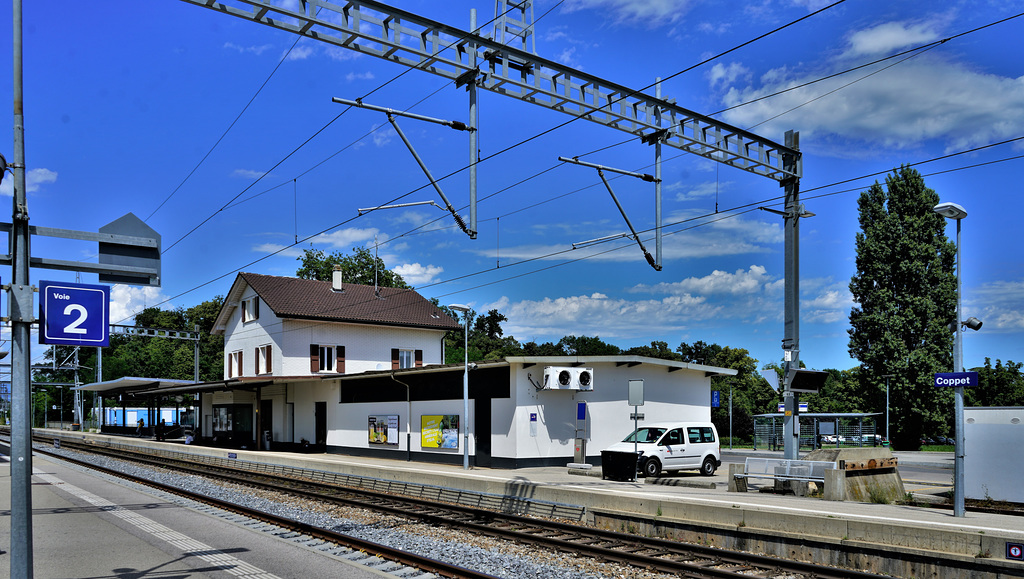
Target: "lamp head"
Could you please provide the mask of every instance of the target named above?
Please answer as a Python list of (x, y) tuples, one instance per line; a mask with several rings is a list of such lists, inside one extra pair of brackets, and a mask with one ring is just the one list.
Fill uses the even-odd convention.
[(470, 307), (466, 305), (460, 304), (450, 304), (448, 307), (453, 310), (459, 311), (464, 313), (468, 313), (470, 311)]
[(982, 321), (975, 317), (969, 317), (968, 319), (962, 322), (964, 326), (972, 330), (977, 331), (982, 327), (983, 323)]
[(948, 219), (960, 220), (967, 216), (967, 212), (961, 205), (950, 202), (945, 202), (934, 206), (933, 211)]

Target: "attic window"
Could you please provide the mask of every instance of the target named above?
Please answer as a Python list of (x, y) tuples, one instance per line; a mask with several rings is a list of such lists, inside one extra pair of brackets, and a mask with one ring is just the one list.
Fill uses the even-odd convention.
[(259, 298), (255, 296), (253, 297), (242, 301), (242, 319), (243, 323), (253, 321), (259, 319)]

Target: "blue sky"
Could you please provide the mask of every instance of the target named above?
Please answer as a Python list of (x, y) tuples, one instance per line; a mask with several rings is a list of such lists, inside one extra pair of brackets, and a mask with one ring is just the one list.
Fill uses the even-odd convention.
[[(377, 211), (360, 217), (357, 210), (389, 202), (441, 201), (382, 114), (331, 103), (335, 96), (439, 118), (469, 120), (466, 92), (437, 76), (305, 39), (176, 0), (150, 0), (142, 7), (107, 1), (25, 5), (25, 117), (30, 219), (33, 225), (92, 231), (130, 211), (163, 235), (163, 284), (161, 288), (113, 287), (113, 321), (120, 322), (147, 305), (186, 307), (227, 292), (237, 270), (293, 276), (302, 247), (333, 251), (377, 244), (380, 256), (426, 296), (506, 314), (505, 332), (521, 341), (555, 341), (567, 334), (596, 336), (623, 347), (665, 340), (672, 347), (699, 340), (748, 349), (762, 364), (782, 359), (783, 219), (752, 207), (778, 207), (778, 183), (666, 147), (663, 172), (664, 269), (656, 273), (628, 239), (572, 250), (570, 244), (628, 231), (595, 170), (558, 163), (559, 155), (633, 171), (652, 172), (653, 150), (625, 133), (578, 121), (489, 158), (479, 167), (479, 238), (470, 241), (445, 213), (430, 205)], [(937, 45), (761, 100), (752, 100), (1009, 18), (1023, 11), (1017, 2), (848, 1), (677, 76), (672, 75), (828, 5), (816, 0), (757, 0), (740, 4), (676, 0), (537, 0), (537, 54), (629, 87), (642, 88), (663, 77), (662, 94), (681, 105), (780, 142), (786, 130), (799, 131), (803, 162), (802, 199), (815, 216), (801, 223), (801, 358), (810, 368), (854, 367), (847, 351), (858, 193), (902, 163), (917, 163), (931, 189), (968, 209), (962, 232), (965, 315), (984, 319), (983, 330), (965, 335), (965, 365), (1024, 357), (1024, 265), (1014, 233), (1024, 211), (1021, 190), (1024, 139), (938, 160), (974, 148), (1024, 137), (1024, 69), (1018, 57), (1024, 16)], [(480, 150), (487, 157), (567, 121), (563, 114), (483, 90), (480, 99)], [(454, 173), (440, 184), (457, 209), (468, 203), (468, 137), (445, 127), (404, 119), (398, 121), (436, 177)], [(493, 2), (401, 0), (392, 5), (465, 30), (473, 7), (481, 25), (493, 18)], [(618, 177), (610, 182), (637, 230), (654, 226), (654, 186), (638, 180)], [(95, 249), (85, 244), (36, 237), (33, 256), (95, 261)], [(11, 95), (10, 42), (0, 45), (0, 94)], [(0, 123), (0, 153), (13, 158), (11, 123)], [(74, 274), (34, 269), (30, 279), (74, 280)], [(6, 177), (0, 193), (9, 200), (12, 178)]]

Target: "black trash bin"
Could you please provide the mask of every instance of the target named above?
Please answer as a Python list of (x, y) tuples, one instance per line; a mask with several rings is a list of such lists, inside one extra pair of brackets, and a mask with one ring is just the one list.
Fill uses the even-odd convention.
[(637, 460), (637, 454), (633, 452), (609, 451), (601, 451), (602, 465), (602, 478), (606, 479), (622, 481), (630, 481), (635, 480), (636, 476)]

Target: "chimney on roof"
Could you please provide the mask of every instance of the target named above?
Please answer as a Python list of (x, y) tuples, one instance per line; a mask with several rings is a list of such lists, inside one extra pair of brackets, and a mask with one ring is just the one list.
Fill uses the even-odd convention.
[(339, 292), (343, 292), (342, 279), (342, 273), (340, 265), (334, 265), (332, 276), (332, 291)]

